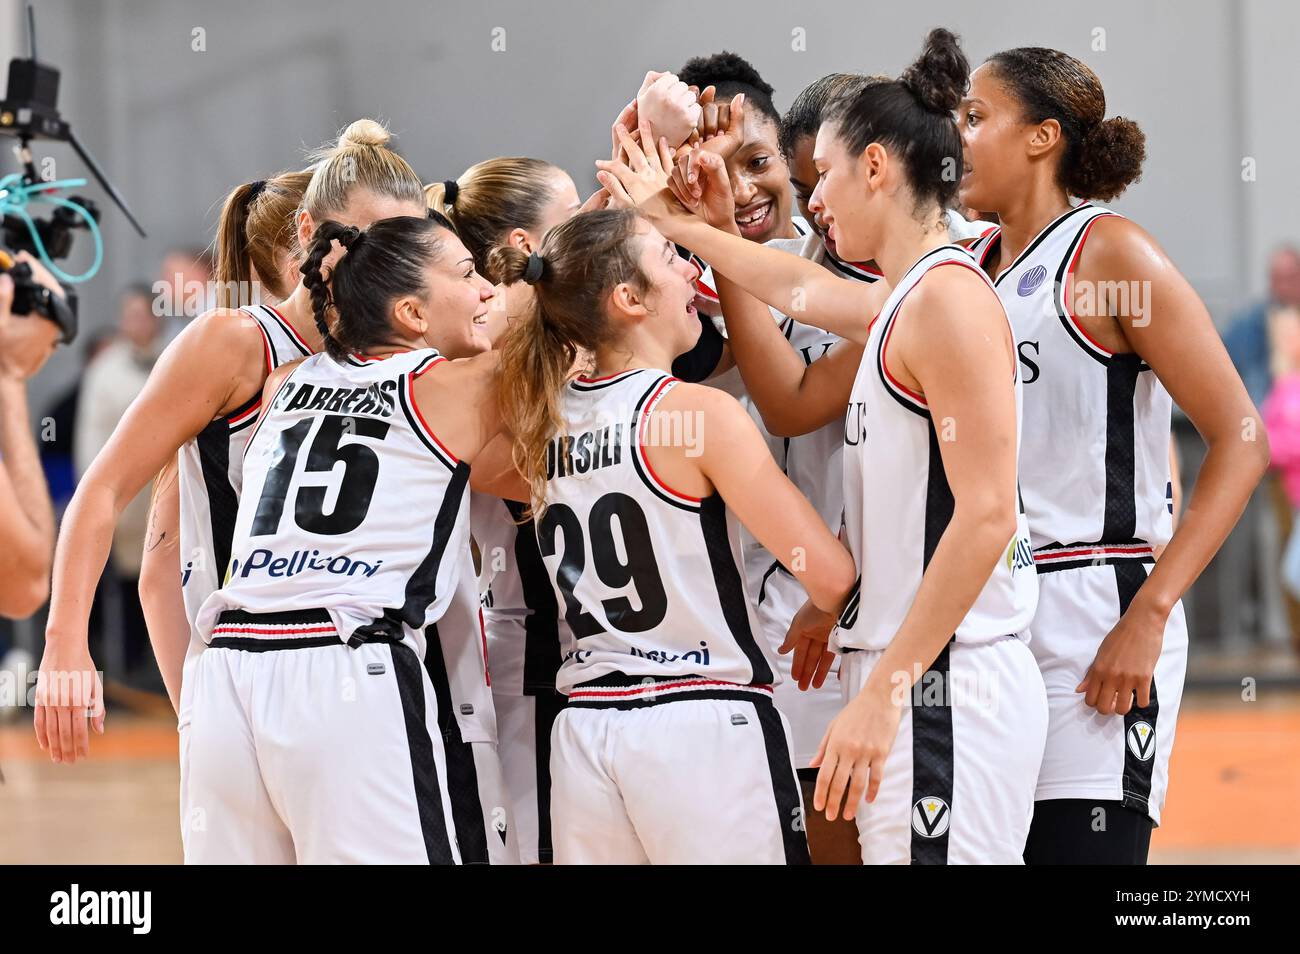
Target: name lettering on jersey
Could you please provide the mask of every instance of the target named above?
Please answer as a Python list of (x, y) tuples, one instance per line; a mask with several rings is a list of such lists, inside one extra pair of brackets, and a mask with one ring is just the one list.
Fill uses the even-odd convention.
[(289, 381), (277, 396), (274, 409), (287, 412), (301, 410), (374, 416), (388, 418), (395, 412), (395, 395), (398, 384), (397, 379), (389, 379), (363, 387), (334, 387)]
[(252, 551), (242, 564), (237, 558), (232, 560), (227, 580), (237, 578), (248, 578), (251, 574), (264, 571), (266, 576), (274, 578), (285, 578), (313, 571), (348, 577), (359, 575), (371, 578), (383, 564), (383, 559), (372, 563), (341, 555), (322, 555), (318, 549), (309, 550), (297, 550), (286, 557), (278, 557), (269, 549), (259, 548)]
[(548, 480), (560, 477), (585, 474), (601, 468), (616, 466), (622, 462), (625, 442), (625, 424), (617, 423), (576, 435), (563, 435), (553, 439), (548, 443), (546, 455), (546, 476)]
[[(1022, 383), (1027, 385), (1034, 382), (1040, 375), (1040, 368), (1034, 359), (1038, 356), (1040, 348), (1039, 341), (1025, 341), (1019, 342), (1017, 349), (1020, 360), (1027, 373), (1022, 376)], [(1032, 351), (1033, 358), (1028, 353)]]
[(866, 426), (867, 416), (866, 403), (862, 401), (849, 402), (847, 409), (844, 428), (844, 443), (849, 446), (856, 446), (866, 442)]

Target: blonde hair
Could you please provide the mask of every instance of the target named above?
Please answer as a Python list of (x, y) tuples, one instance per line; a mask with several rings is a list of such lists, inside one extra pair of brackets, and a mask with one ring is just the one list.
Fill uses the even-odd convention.
[(541, 223), (544, 210), (553, 197), (554, 189), (550, 181), (560, 169), (549, 162), (529, 157), (498, 157), (475, 164), (455, 180), (456, 188), (453, 202), (448, 202), (445, 182), (436, 182), (424, 188), (427, 206), (444, 215), (452, 224), (457, 234), (474, 258), (476, 271), (488, 276), (488, 259), (492, 248), (504, 242), (515, 227), (534, 232)]
[(313, 170), (307, 170), (282, 172), (260, 183), (244, 183), (229, 193), (222, 206), (215, 241), (215, 260), (214, 273), (219, 307), (235, 308), (252, 303), (249, 292), (254, 276), (277, 298), (285, 299), (292, 290), (292, 286), (286, 287), (280, 260), (285, 256), (296, 258), (300, 255), (296, 236), (295, 214), (302, 203)]
[(342, 210), (355, 189), (366, 189), (378, 195), (417, 204), (425, 202), (422, 181), (405, 159), (387, 146), (392, 136), (383, 125), (371, 119), (359, 119), (347, 126), (340, 134), (336, 142), (314, 152), (309, 157), (314, 164), (312, 177), (306, 188), (302, 206), (318, 222)]

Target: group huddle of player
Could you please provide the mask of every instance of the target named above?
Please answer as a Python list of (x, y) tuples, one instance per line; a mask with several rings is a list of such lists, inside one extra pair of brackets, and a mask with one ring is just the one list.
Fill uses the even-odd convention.
[[(1133, 121), (1107, 117), (1100, 80), (1076, 57), (1035, 46), (998, 52), (972, 72), (955, 35), (937, 29), (899, 78), (831, 72), (802, 91), (783, 115), (755, 68), (732, 52), (693, 59), (677, 72), (652, 72), (614, 123), (597, 191), (584, 201), (567, 172), (539, 159), (502, 156), (427, 186), (372, 120), (354, 122), (306, 168), (242, 185), (227, 198), (217, 239), (219, 288), (261, 287), (260, 302), (227, 301), (178, 336), (80, 486), (62, 525), (36, 717), (37, 738), (57, 761), (77, 761), (104, 720), (96, 686), (55, 697), (53, 673), (94, 672), (85, 641), (90, 602), (121, 506), (156, 480), (141, 592), (157, 657), (179, 716), (182, 830), (187, 862), (794, 863), (1142, 863), (1163, 802), (1188, 645), (1181, 597), (1225, 539), (1268, 462), (1265, 442), (1242, 442), (1242, 421), (1258, 417), (1198, 297), (1146, 231), (1103, 206), (1140, 176), (1146, 141)], [(1169, 425), (1175, 399), (1207, 441), (1207, 457), (1176, 533)], [(1147, 294), (1137, 311), (1114, 288)]]

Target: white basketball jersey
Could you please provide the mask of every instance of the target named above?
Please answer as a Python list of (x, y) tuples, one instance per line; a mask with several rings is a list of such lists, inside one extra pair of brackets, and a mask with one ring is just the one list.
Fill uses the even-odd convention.
[[(1068, 559), (1080, 545), (1116, 547), (1128, 554), (1163, 544), (1171, 537), (1169, 452), (1172, 400), (1152, 369), (1135, 353), (1112, 353), (1093, 340), (1071, 313), (1072, 275), (1089, 232), (1099, 217), (1117, 214), (1084, 202), (1054, 220), (995, 278), (994, 285), (1012, 323), (1025, 390), (1024, 443), (1020, 463), (1020, 480), (1035, 550), (1048, 549), (1039, 559)], [(997, 229), (971, 247), (981, 265), (1000, 241)]]
[(600, 379), (578, 378), (566, 385), (561, 408), (566, 431), (548, 444), (547, 510), (537, 522), (537, 541), (569, 630), (565, 658), (557, 680), (560, 691), (615, 673), (630, 677), (695, 677), (743, 685), (771, 685), (778, 676), (752, 615), (744, 584), (737, 522), (718, 493), (699, 500), (673, 491), (657, 478), (645, 454), (645, 446), (702, 440), (693, 414), (676, 421), (650, 421), (655, 406), (678, 381), (658, 370), (636, 369)]
[[(882, 650), (888, 646), (911, 607), (933, 553), (952, 516), (954, 502), (940, 455), (940, 436), (923, 397), (902, 386), (890, 375), (884, 359), (895, 322), (909, 320), (902, 307), (909, 292), (934, 268), (948, 266), (966, 267), (992, 286), (964, 249), (950, 244), (927, 253), (913, 265), (895, 287), (872, 327), (851, 394), (844, 425), (845, 532), (860, 578), (831, 637), (833, 649)], [(1009, 540), (996, 568), (954, 635), (960, 642), (977, 643), (1024, 632), (1032, 617), (1037, 603), (1037, 580), (1033, 566), (1025, 514), (1017, 513), (1017, 534)], [(1021, 388), (1018, 374), (1014, 382), (1019, 432)]]
[(430, 431), (413, 399), (414, 380), (444, 359), (434, 349), (420, 349), (376, 360), (350, 356), (341, 362), (323, 354), (307, 359), (288, 376), (254, 430), (244, 459), (243, 486), (225, 582), (202, 606), (199, 631), (208, 640), (218, 615), (228, 609), (257, 614), (313, 609), (326, 610), (344, 642), (355, 634), (410, 638), (423, 652), (425, 628), (442, 617), (452, 597), (468, 543), (468, 465), (457, 460)]
[[(843, 507), (843, 426), (840, 420), (833, 421), (808, 434), (787, 438), (773, 436), (763, 428), (760, 419), (759, 426), (776, 460), (793, 483), (813, 505), (828, 527), (837, 532), (842, 523)], [(865, 283), (873, 283), (882, 277), (879, 272), (865, 265), (842, 262), (828, 252), (823, 239), (813, 231), (799, 238), (771, 240), (768, 246), (792, 253), (823, 266), (834, 275)], [(773, 311), (778, 326), (806, 366), (824, 356), (842, 340), (837, 335)], [(760, 602), (765, 600), (767, 584), (774, 574), (789, 572), (742, 529), (742, 538), (746, 547), (746, 563), (751, 589)], [(873, 316), (863, 315), (864, 324)]]
[(493, 693), (514, 696), (554, 693), (562, 656), (562, 630), (555, 590), (539, 550), (533, 521), (518, 522), (526, 509), (525, 504), (471, 492), (471, 531), (480, 551), (479, 591), (481, 599)]
[[(183, 445), (178, 452), (179, 532), (183, 597), (189, 621), (193, 624), (204, 601), (220, 584), (221, 575), (228, 562), (242, 480), (242, 461), (248, 439), (261, 407), (261, 390), (240, 408), (212, 421), (203, 431)], [(266, 374), (283, 364), (312, 355), (312, 351), (280, 313), (268, 305), (243, 307), (262, 333), (265, 346)]]

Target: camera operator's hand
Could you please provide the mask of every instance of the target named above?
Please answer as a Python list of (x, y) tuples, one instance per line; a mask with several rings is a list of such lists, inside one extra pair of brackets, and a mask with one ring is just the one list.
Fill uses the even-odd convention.
[[(62, 335), (58, 325), (38, 314), (15, 315), (10, 312), (15, 287), (9, 274), (0, 274), (0, 376), (20, 381), (26, 381), (38, 373), (53, 353)], [(15, 262), (25, 262), (30, 268), (33, 279), (62, 298), (65, 292), (48, 270), (37, 260), (24, 251), (14, 256)]]

